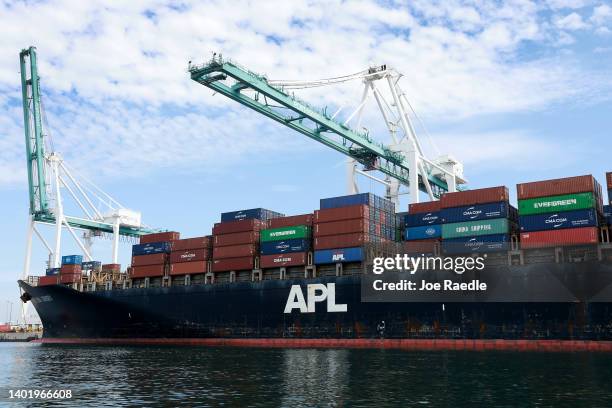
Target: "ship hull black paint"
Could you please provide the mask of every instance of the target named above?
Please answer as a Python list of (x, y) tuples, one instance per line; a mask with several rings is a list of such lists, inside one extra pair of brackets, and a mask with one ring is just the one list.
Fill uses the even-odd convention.
[[(612, 340), (612, 303), (432, 303), (361, 303), (361, 277), (359, 275), (300, 280), (272, 280), (223, 284), (180, 286), (161, 288), (136, 288), (121, 290), (81, 292), (59, 285), (32, 287), (20, 280), (20, 287), (30, 295), (44, 326), (44, 338), (83, 339), (110, 338), (369, 338), (382, 336), (386, 338), (561, 339)], [(300, 313), (297, 309), (288, 315), (284, 312), (291, 286), (300, 284), (306, 296), (305, 286), (312, 283), (335, 283), (336, 303), (347, 304), (348, 312), (327, 312), (326, 302), (316, 303), (316, 313)], [(384, 320), (384, 330), (379, 330)]]

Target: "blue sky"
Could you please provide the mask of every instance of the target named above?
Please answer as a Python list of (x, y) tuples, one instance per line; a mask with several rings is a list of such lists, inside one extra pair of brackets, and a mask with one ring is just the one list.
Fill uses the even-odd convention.
[[(7, 299), (17, 304), (16, 278), (22, 273), (27, 215), (27, 199), (18, 59), (19, 50), (32, 44), (38, 47), (45, 109), (54, 146), (71, 166), (94, 181), (126, 206), (141, 211), (146, 224), (180, 231), (186, 236), (208, 234), (222, 211), (263, 206), (289, 214), (308, 212), (318, 207), (318, 198), (345, 193), (343, 157), (246, 109), (191, 81), (186, 71), (187, 61), (205, 61), (214, 50), (272, 79), (317, 79), (357, 72), (373, 64), (388, 63), (404, 74), (400, 83), (429, 130), (419, 132), (428, 152), (451, 153), (464, 162), (471, 188), (505, 184), (513, 191), (516, 182), (592, 173), (603, 183), (603, 172), (612, 170), (612, 101), (612, 4), (608, 1), (557, 0), (544, 2), (517, 1), (305, 2), (183, 2), (181, 7), (171, 7), (162, 1), (135, 1), (120, 6), (97, 2), (4, 2), (0, 4), (0, 107), (0, 188), (3, 232), (0, 237), (0, 322), (6, 318)], [(338, 87), (317, 89), (300, 95), (315, 105), (333, 107), (358, 100), (361, 89), (359, 82)], [(376, 139), (387, 142), (374, 104), (366, 107), (364, 122)], [(34, 245), (33, 271), (43, 271), (45, 255), (40, 245)], [(97, 257), (106, 262), (110, 256), (110, 241), (101, 240), (94, 248)], [(121, 263), (129, 263), (129, 244), (121, 247)], [(78, 253), (67, 235), (63, 253)], [(370, 181), (361, 180), (360, 188), (380, 192)]]

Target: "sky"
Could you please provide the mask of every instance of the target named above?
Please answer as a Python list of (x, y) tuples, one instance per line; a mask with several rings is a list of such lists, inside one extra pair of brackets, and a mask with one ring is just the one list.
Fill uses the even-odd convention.
[[(16, 282), (23, 272), (28, 211), (27, 184), (18, 52), (32, 44), (37, 47), (47, 134), (54, 150), (79, 174), (90, 179), (125, 206), (141, 212), (146, 225), (179, 231), (186, 237), (208, 234), (222, 212), (261, 206), (293, 215), (317, 209), (319, 198), (345, 194), (344, 157), (190, 80), (187, 62), (206, 62), (214, 51), (272, 79), (312, 80), (356, 73), (373, 65), (387, 64), (403, 74), (400, 85), (424, 124), (416, 130), (430, 158), (449, 153), (463, 162), (470, 189), (504, 184), (514, 193), (515, 183), (591, 173), (603, 183), (605, 171), (612, 171), (612, 99), (612, 2), (599, 0), (501, 1), (223, 1), (173, 2), (136, 0), (128, 2), (76, 1), (0, 1), (0, 221), (4, 230), (0, 237), (0, 322), (6, 319), (12, 306), (15, 321), (19, 295)], [(357, 106), (362, 84), (357, 82), (302, 91), (298, 96), (319, 107)], [(371, 101), (364, 108), (364, 125), (374, 139), (389, 143), (377, 106)], [(35, 240), (31, 274), (43, 274), (46, 258), (43, 246)], [(110, 262), (110, 239), (101, 239), (94, 246), (94, 258)], [(381, 193), (381, 188), (365, 178), (359, 181), (360, 190)], [(64, 237), (63, 254), (79, 253), (67, 233)], [(121, 244), (121, 264), (129, 264), (130, 244)], [(43, 235), (50, 237), (50, 229), (42, 227)]]

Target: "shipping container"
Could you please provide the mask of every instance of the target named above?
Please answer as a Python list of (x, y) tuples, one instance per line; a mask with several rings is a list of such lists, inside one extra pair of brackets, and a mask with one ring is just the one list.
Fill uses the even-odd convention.
[(266, 209), (262, 208), (255, 208), (229, 212), (221, 213), (221, 222), (227, 222), (241, 220), (256, 219), (266, 221), (275, 218), (282, 217), (285, 215), (280, 213)]
[(612, 189), (612, 172), (607, 172), (606, 175), (606, 184), (608, 189)]
[(311, 248), (311, 239), (289, 239), (291, 240), (276, 241), (262, 242), (260, 245), (260, 255), (266, 255), (287, 253), (300, 252), (308, 252)]
[(594, 227), (598, 227), (598, 217), (595, 209), (587, 209), (583, 210), (579, 210), (558, 212), (552, 213), (523, 216), (519, 217), (519, 224), (521, 232), (526, 232), (569, 228)]
[(608, 189), (608, 204), (611, 205), (612, 205), (612, 189)]
[(65, 284), (79, 283), (81, 280), (82, 276), (80, 272), (79, 273), (65, 274), (61, 274), (60, 277), (60, 283)]
[(209, 259), (210, 251), (207, 249), (190, 249), (192, 250), (173, 251), (170, 255), (170, 262), (173, 263), (189, 262), (196, 261), (205, 261)]
[(260, 238), (261, 242), (266, 242), (270, 241), (290, 239), (305, 238), (309, 238), (311, 235), (311, 227), (304, 225), (297, 225), (299, 226), (283, 227), (272, 229), (265, 229), (261, 231)]
[(484, 235), (503, 234), (508, 234), (510, 231), (511, 224), (508, 219), (502, 218), (497, 219), (473, 221), (448, 224), (442, 224), (442, 238), (447, 239), (463, 237), (472, 237)]
[(586, 227), (582, 228), (542, 231), (521, 233), (520, 238), (520, 244), (522, 249), (553, 247), (571, 245), (575, 245), (598, 244), (598, 228), (594, 227)]
[(408, 254), (429, 254), (433, 255), (439, 250), (440, 240), (436, 238), (432, 239), (414, 240), (407, 241), (402, 244), (404, 251)]
[(603, 211), (604, 217), (606, 221), (604, 222), (608, 225), (612, 225), (612, 205), (605, 205)]
[(144, 235), (140, 237), (140, 244), (144, 244), (160, 242), (167, 242), (176, 240), (180, 239), (180, 232), (170, 231), (168, 232), (163, 232), (151, 234)]
[(540, 197), (555, 196), (579, 193), (591, 192), (596, 193), (598, 189), (598, 184), (595, 178), (591, 175), (580, 176), (540, 181), (517, 184), (517, 198), (520, 200)]
[(389, 212), (394, 212), (394, 204), (388, 200), (371, 193), (360, 193), (356, 194), (336, 197), (320, 199), (320, 210), (326, 209), (346, 207), (358, 205), (364, 205)]
[(359, 262), (364, 259), (364, 255), (362, 247), (349, 247), (347, 248), (336, 248), (332, 249), (318, 250), (314, 252), (314, 264), (327, 264), (347, 262)]
[(121, 270), (121, 265), (119, 264), (103, 264), (101, 267), (102, 272), (113, 273), (119, 273)]
[(41, 286), (54, 285), (58, 284), (59, 279), (59, 275), (54, 275), (52, 276), (40, 276), (38, 280), (38, 286)]
[(257, 245), (253, 244), (242, 244), (240, 245), (217, 247), (213, 247), (213, 259), (231, 258), (235, 258), (251, 256), (257, 255), (258, 249)]
[(371, 233), (380, 235), (381, 229), (381, 225), (370, 221), (366, 219), (354, 219), (350, 220), (345, 220), (322, 223), (318, 223), (314, 225), (314, 237), (323, 236), (336, 235), (352, 233)]
[(148, 265), (144, 266), (133, 266), (131, 269), (131, 277), (134, 278), (155, 277), (159, 277), (164, 276), (165, 272), (165, 265)]
[(313, 221), (313, 213), (308, 214), (289, 216), (281, 217), (268, 220), (268, 228), (277, 228), (293, 226), (300, 225), (312, 225)]
[(366, 243), (370, 241), (368, 234), (356, 233), (351, 234), (346, 234), (330, 236), (318, 237), (314, 237), (314, 249), (318, 250), (323, 249), (344, 248), (361, 246)]
[(169, 253), (171, 250), (171, 246), (170, 242), (156, 242), (152, 243), (138, 244), (132, 246), (132, 256), (147, 255), (157, 253)]
[(495, 234), (476, 237), (466, 237), (451, 239), (446, 239), (442, 241), (442, 252), (445, 254), (462, 254), (474, 252), (480, 253), (484, 253), (502, 251), (506, 251), (510, 249), (510, 238), (508, 234)]
[(46, 276), (55, 276), (60, 274), (60, 272), (61, 268), (47, 268), (46, 271)]
[(208, 261), (190, 261), (186, 262), (174, 263), (170, 265), (169, 274), (172, 275), (178, 275), (195, 274), (204, 273), (208, 272)]
[(254, 231), (259, 231), (265, 227), (266, 223), (258, 219), (248, 219), (244, 220), (231, 221), (227, 222), (215, 223), (213, 230), (213, 235), (217, 235), (233, 233), (241, 232)]
[(444, 208), (441, 212), (441, 217), (444, 223), (451, 223), (471, 221), (499, 218), (507, 218), (516, 222), (518, 217), (517, 209), (512, 206), (507, 202), (500, 202), (496, 203), (491, 203), (458, 207)]
[(212, 263), (212, 268), (213, 272), (235, 271), (244, 270), (252, 270), (254, 267), (254, 257), (250, 256), (246, 257), (229, 258), (221, 259), (214, 259)]
[(355, 205), (357, 206), (352, 206), (340, 208), (333, 208), (314, 211), (314, 222), (316, 223), (336, 221), (361, 218), (365, 219), (369, 219), (370, 215), (370, 208), (364, 205)]
[(509, 201), (509, 191), (507, 187), (503, 186), (494, 187), (471, 190), (448, 193), (443, 193), (440, 199), (441, 208), (446, 208), (466, 206), (481, 204)]
[(214, 246), (217, 247), (233, 245), (248, 244), (252, 244), (260, 242), (260, 231), (248, 231), (246, 232), (241, 232), (218, 235), (214, 235)]
[(167, 260), (167, 253), (156, 253), (158, 254), (141, 255), (132, 257), (131, 266), (138, 266), (155, 265), (164, 264)]
[(441, 210), (441, 202), (438, 200), (434, 201), (424, 202), (409, 204), (408, 209), (408, 213), (412, 214), (423, 213), (437, 212)]
[(522, 200), (518, 201), (520, 215), (529, 215), (540, 214), (563, 211), (570, 211), (597, 207), (595, 198), (593, 193), (588, 192), (586, 193), (582, 193), (534, 198)]
[(101, 270), (102, 263), (99, 261), (88, 261), (82, 263), (82, 270)]
[(83, 256), (81, 255), (68, 255), (66, 256), (62, 256), (61, 261), (61, 265), (66, 265), (81, 264), (83, 260)]
[(204, 236), (200, 237), (190, 238), (185, 239), (177, 240), (171, 242), (171, 250), (174, 251), (186, 250), (195, 249), (208, 248), (212, 246), (212, 236)]
[(279, 267), (298, 266), (305, 265), (307, 261), (307, 252), (295, 252), (293, 253), (266, 255), (261, 256), (260, 261), (260, 268), (274, 268)]
[(82, 269), (80, 264), (63, 264), (60, 269), (60, 273), (61, 275), (66, 274), (74, 274), (76, 273), (81, 274)]
[(407, 227), (404, 234), (405, 240), (420, 240), (425, 239), (436, 238), (441, 237), (442, 231), (442, 227), (439, 223), (434, 225), (430, 225), (414, 227)]
[(433, 225), (442, 223), (441, 211), (434, 211), (436, 212), (410, 213), (406, 214), (404, 217), (403, 223), (405, 227), (416, 227), (420, 226)]

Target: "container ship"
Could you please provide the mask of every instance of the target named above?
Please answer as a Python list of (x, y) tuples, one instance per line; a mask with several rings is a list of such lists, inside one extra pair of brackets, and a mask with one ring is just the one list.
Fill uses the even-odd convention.
[[(296, 347), (371, 347), (445, 349), (588, 350), (612, 350), (612, 303), (591, 296), (571, 302), (392, 302), (364, 302), (362, 298), (362, 277), (372, 273), (373, 258), (400, 254), (454, 257), (461, 256), (476, 257), (486, 254), (488, 273), (517, 276), (528, 286), (537, 285), (536, 277), (542, 270), (560, 274), (567, 279), (586, 284), (595, 276), (612, 276), (611, 207), (604, 204), (604, 191), (592, 175), (517, 184), (518, 207), (511, 206), (508, 188), (503, 186), (447, 193), (437, 201), (410, 204), (407, 212), (395, 213), (393, 202), (370, 193), (320, 199), (320, 208), (308, 214), (287, 215), (261, 208), (223, 213), (210, 234), (186, 239), (173, 231), (144, 235), (132, 249), (132, 264), (123, 272), (120, 265), (83, 261), (80, 255), (63, 256), (61, 269), (47, 269), (46, 275), (19, 282), (24, 302), (31, 301), (44, 324), (43, 342), (59, 343), (152, 344), (185, 344)], [(612, 197), (612, 173), (606, 173), (608, 197)]]

